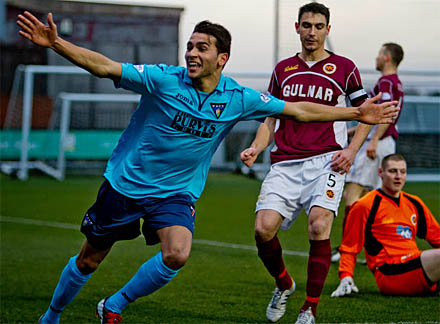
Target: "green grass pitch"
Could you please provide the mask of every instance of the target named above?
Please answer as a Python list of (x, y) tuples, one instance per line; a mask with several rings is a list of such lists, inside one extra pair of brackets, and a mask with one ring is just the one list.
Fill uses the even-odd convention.
[[(171, 283), (153, 294), (139, 300), (124, 311), (124, 323), (266, 323), (265, 310), (273, 289), (273, 282), (253, 250), (209, 245), (204, 240), (253, 246), (254, 206), (261, 182), (238, 175), (213, 173), (209, 177), (205, 191), (196, 206), (197, 217), (193, 248), (188, 263)], [(23, 182), (0, 175), (1, 256), (0, 273), (0, 323), (35, 323), (47, 307), (60, 274), (68, 259), (79, 250), (84, 237), (78, 230), (84, 211), (94, 202), (102, 177), (70, 177), (62, 182), (39, 176), (31, 177), (29, 181)], [(336, 265), (332, 263), (319, 305), (317, 323), (376, 323), (405, 322), (430, 323), (440, 321), (440, 308), (439, 297), (384, 297), (378, 292), (373, 276), (365, 266), (357, 265), (355, 279), (360, 291), (359, 295), (336, 299), (328, 297), (338, 284)], [(63, 312), (61, 323), (99, 323), (94, 315), (95, 304), (102, 298), (115, 292), (136, 272), (139, 266), (158, 251), (158, 246), (146, 247), (143, 240), (139, 239), (117, 243), (107, 258), (72, 303)], [(307, 257), (286, 254), (286, 264), (297, 283), (297, 290), (289, 300), (286, 315), (279, 323), (293, 323), (304, 300)], [(280, 239), (285, 250), (308, 252), (306, 218), (303, 214), (290, 231), (280, 233)], [(422, 197), (437, 218), (440, 211), (440, 183), (407, 183), (405, 190)], [(333, 247), (340, 243), (342, 216), (335, 220), (331, 239)], [(423, 240), (419, 245), (424, 249), (430, 247)], [(32, 219), (31, 223), (19, 223), (24, 219)], [(61, 224), (71, 224), (64, 229)]]

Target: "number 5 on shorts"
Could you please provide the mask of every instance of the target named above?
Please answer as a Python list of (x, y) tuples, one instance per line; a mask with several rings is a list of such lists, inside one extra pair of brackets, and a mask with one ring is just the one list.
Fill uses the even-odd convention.
[(336, 175), (332, 173), (330, 174), (329, 174), (327, 182), (327, 186), (331, 188), (335, 187), (336, 183), (335, 176), (336, 178)]

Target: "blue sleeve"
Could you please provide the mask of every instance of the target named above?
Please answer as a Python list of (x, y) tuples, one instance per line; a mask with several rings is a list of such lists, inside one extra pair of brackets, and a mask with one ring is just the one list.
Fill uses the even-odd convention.
[(285, 106), (285, 102), (270, 95), (267, 95), (257, 91), (250, 88), (245, 88), (243, 92), (244, 109), (244, 113), (243, 120), (260, 120), (266, 117), (274, 116), (282, 113)]
[(163, 79), (165, 65), (135, 65), (128, 63), (122, 63), (122, 71), (121, 78), (119, 82), (114, 85), (118, 88), (120, 87), (143, 95), (149, 93), (153, 93), (160, 84)]

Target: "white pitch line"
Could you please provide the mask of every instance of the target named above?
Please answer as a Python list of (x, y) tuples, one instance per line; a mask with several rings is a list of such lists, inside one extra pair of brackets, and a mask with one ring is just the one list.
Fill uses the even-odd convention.
[(0, 221), (3, 222), (15, 223), (32, 225), (45, 226), (57, 228), (69, 229), (73, 229), (77, 230), (81, 227), (78, 225), (64, 223), (48, 221), (43, 221), (32, 219), (19, 218), (3, 216), (0, 216)]
[[(32, 219), (10, 217), (6, 216), (0, 216), (0, 222), (16, 223), (21, 224), (33, 225), (50, 227), (68, 229), (79, 230), (80, 226), (72, 224), (66, 223), (48, 221), (44, 221)], [(199, 239), (193, 239), (193, 243), (204, 245), (219, 247), (223, 247), (237, 249), (257, 251), (256, 247), (242, 244), (238, 244), (222, 242), (214, 241)], [(283, 254), (300, 256), (307, 257), (309, 256), (308, 252), (293, 251), (287, 250), (283, 250)]]

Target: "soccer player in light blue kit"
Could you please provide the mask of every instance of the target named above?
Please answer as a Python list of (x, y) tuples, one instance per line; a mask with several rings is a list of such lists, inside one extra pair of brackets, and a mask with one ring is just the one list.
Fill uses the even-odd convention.
[(140, 102), (109, 161), (104, 175), (105, 179), (99, 191), (96, 202), (85, 215), (80, 229), (87, 237), (78, 255), (72, 257), (63, 270), (48, 310), (41, 316), (39, 323), (58, 323), (62, 311), (74, 298), (108, 253), (115, 241), (133, 239), (141, 234), (140, 217), (144, 220), (142, 230), (148, 245), (160, 243), (160, 252), (143, 264), (129, 282), (116, 293), (99, 301), (96, 312), (102, 323), (120, 323), (122, 319), (121, 312), (126, 306), (142, 296), (149, 295), (169, 282), (185, 264), (190, 254), (195, 216), (194, 203), (202, 193), (208, 173), (211, 159), (219, 144), (236, 123), (241, 120), (260, 119), (269, 116), (282, 116), (300, 121), (358, 120), (368, 123), (390, 123), (399, 108), (391, 108), (394, 102), (377, 105), (373, 103), (379, 98), (374, 98), (357, 108), (337, 108), (311, 103), (287, 103), (240, 85), (221, 73), (229, 58), (231, 39), (229, 32), (222, 26), (205, 21), (197, 24), (187, 44), (186, 58), (186, 68), (163, 65), (135, 65), (118, 63), (98, 53), (77, 46), (58, 37), (52, 14), (48, 14), (48, 27), (28, 12), (18, 16), (19, 34), (37, 45), (49, 48), (97, 76), (114, 80), (116, 86), (131, 90), (142, 95)]

